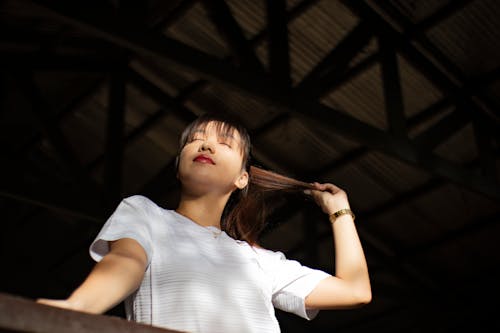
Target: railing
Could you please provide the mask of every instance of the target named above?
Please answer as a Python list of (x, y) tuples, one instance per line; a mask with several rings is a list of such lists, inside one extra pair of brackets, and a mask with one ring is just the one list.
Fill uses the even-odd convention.
[(57, 308), (37, 303), (32, 300), (13, 295), (0, 293), (0, 333), (12, 332), (55, 333), (155, 333), (179, 333), (178, 331), (174, 331), (128, 321), (126, 319), (112, 316), (90, 314)]

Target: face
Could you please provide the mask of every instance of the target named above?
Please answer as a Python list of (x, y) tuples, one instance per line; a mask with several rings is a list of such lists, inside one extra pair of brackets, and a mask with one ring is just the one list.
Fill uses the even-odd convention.
[(211, 121), (195, 129), (187, 140), (181, 151), (179, 158), (178, 175), (183, 187), (183, 191), (195, 193), (217, 192), (221, 194), (228, 194), (238, 188), (242, 189), (248, 184), (248, 173), (244, 170), (243, 161), (243, 152), (241, 138), (239, 132), (235, 130), (231, 131), (227, 131), (221, 130), (221, 124)]

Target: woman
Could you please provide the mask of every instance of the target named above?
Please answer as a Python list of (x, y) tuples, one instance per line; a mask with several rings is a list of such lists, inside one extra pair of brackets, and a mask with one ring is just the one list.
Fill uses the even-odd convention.
[[(140, 322), (188, 332), (280, 332), (280, 327), (275, 316), (274, 307), (311, 319), (322, 309), (336, 309), (356, 307), (371, 302), (371, 291), (367, 266), (346, 193), (332, 184), (306, 184), (254, 167), (249, 168), (250, 140), (245, 129), (237, 123), (212, 115), (204, 115), (188, 126), (182, 134), (177, 162), (177, 177), (182, 185), (179, 206), (174, 210), (163, 209), (145, 197), (136, 195), (123, 200), (106, 223), (90, 247), (90, 254), (98, 262), (84, 282), (65, 300), (38, 299), (40, 303), (93, 313), (103, 313), (125, 299), (127, 317)], [(303, 266), (296, 261), (288, 260), (279, 252), (269, 251), (258, 246), (257, 238), (264, 225), (263, 194), (269, 190), (299, 190), (312, 197), (332, 223), (335, 248), (335, 276)]]

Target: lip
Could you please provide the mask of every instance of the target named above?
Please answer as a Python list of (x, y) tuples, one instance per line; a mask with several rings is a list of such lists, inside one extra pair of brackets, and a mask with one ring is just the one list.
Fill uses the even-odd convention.
[(209, 156), (201, 154), (201, 155), (196, 156), (193, 160), (195, 162), (197, 162), (202, 163), (215, 165), (215, 163)]

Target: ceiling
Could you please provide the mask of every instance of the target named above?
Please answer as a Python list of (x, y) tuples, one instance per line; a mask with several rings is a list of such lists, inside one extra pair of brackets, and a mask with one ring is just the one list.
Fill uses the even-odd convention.
[[(251, 130), (254, 164), (306, 181), (333, 182), (347, 191), (366, 254), (372, 280), (373, 302), (359, 310), (323, 311), (311, 322), (278, 312), (283, 332), (443, 332), (499, 325), (495, 304), (500, 294), (500, 207), (499, 169), (500, 90), (500, 2), (492, 0), (350, 1), (323, 0), (91, 1), (0, 1), (1, 111), (0, 116), (2, 154), (0, 196), (2, 210), (1, 259), (9, 274), (1, 274), (1, 291), (29, 297), (66, 297), (82, 280), (93, 265), (87, 248), (120, 199), (131, 194), (145, 194), (167, 209), (175, 207), (178, 191), (173, 168), (179, 134), (187, 123), (202, 113), (217, 110), (237, 117)], [(333, 247), (330, 225), (314, 205), (300, 196), (279, 196), (261, 242), (266, 247), (279, 250), (309, 266), (333, 272)], [(121, 306), (108, 313), (122, 316)]]

